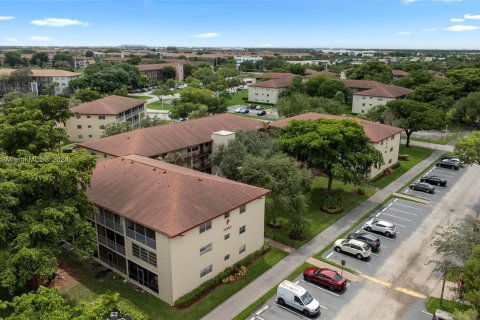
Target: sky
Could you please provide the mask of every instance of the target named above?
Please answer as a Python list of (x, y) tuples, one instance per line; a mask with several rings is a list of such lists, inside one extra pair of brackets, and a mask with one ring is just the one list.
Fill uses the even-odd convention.
[(117, 46), (123, 44), (139, 44), (153, 46), (222, 47), (266, 47), (345, 48), (438, 49), (480, 49), (480, 0), (262, 0), (250, 0), (244, 1), (222, 0), (213, 1), (185, 0), (168, 1), (158, 0), (40, 0), (33, 1), (15, 0), (0, 0), (0, 45), (21, 46), (25, 45), (42, 46)]

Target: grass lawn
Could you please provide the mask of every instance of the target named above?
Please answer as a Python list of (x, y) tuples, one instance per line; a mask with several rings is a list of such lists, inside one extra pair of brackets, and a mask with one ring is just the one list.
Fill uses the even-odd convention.
[[(266, 212), (266, 220), (265, 232), (267, 237), (284, 243), (295, 248), (299, 248), (346, 214), (355, 207), (372, 196), (376, 192), (368, 188), (364, 188), (365, 194), (360, 195), (351, 191), (359, 188), (350, 184), (343, 184), (342, 182), (334, 180), (332, 188), (334, 190), (332, 194), (339, 198), (343, 211), (336, 214), (330, 214), (320, 210), (324, 205), (326, 190), (328, 180), (325, 176), (314, 179), (310, 200), (310, 205), (305, 217), (309, 224), (309, 229), (304, 240), (300, 241), (289, 239), (289, 228), (286, 226), (280, 229), (275, 229), (268, 226), (268, 222), (273, 218), (272, 212)], [(276, 216), (282, 221), (287, 222), (287, 218), (280, 213)], [(286, 222), (284, 225), (288, 225)]]
[[(411, 137), (410, 140), (413, 141), (427, 142), (428, 143), (439, 144), (444, 145), (448, 143), (452, 140), (457, 138), (458, 134), (456, 133), (451, 133), (446, 136), (446, 139), (443, 137), (435, 139), (420, 138), (416, 137)], [(401, 138), (403, 139), (407, 139), (405, 138), (407, 137), (402, 135)]]
[(399, 161), (400, 166), (396, 168), (394, 172), (390, 175), (383, 176), (376, 180), (371, 182), (374, 185), (379, 188), (383, 188), (395, 180), (413, 167), (420, 162), (429, 156), (435, 150), (431, 149), (414, 146), (407, 148), (403, 145), (400, 145), (400, 155), (407, 154), (409, 155), (408, 161)]
[(156, 101), (156, 102), (151, 103), (147, 105), (147, 109), (162, 110), (171, 110), (173, 107), (173, 105), (164, 103), (162, 107), (162, 103), (160, 101)]
[(287, 253), (273, 247), (268, 253), (258, 259), (248, 267), (248, 272), (245, 278), (237, 282), (221, 285), (217, 287), (202, 299), (193, 305), (185, 309), (180, 310), (172, 307), (152, 295), (135, 291), (130, 283), (125, 283), (118, 277), (114, 280), (111, 273), (105, 277), (100, 279), (94, 278), (95, 274), (105, 267), (94, 267), (90, 261), (81, 261), (67, 253), (63, 254), (61, 258), (62, 265), (68, 270), (71, 270), (74, 277), (78, 283), (62, 292), (68, 301), (74, 302), (85, 301), (90, 301), (99, 295), (109, 290), (120, 293), (122, 304), (127, 304), (140, 314), (144, 315), (146, 319), (152, 320), (169, 319), (199, 319), (212, 310), (218, 305), (262, 274), (286, 256)]
[(153, 97), (147, 96), (140, 96), (132, 95), (128, 95), (128, 97), (142, 100), (146, 100), (145, 101), (150, 99)]
[(448, 312), (452, 313), (456, 310), (465, 311), (471, 308), (470, 306), (460, 303), (454, 301), (446, 300), (444, 298), (443, 303), (441, 308), (440, 305), (440, 298), (428, 297), (425, 302), (425, 304), (427, 311), (433, 314), (434, 314), (436, 310), (440, 308), (441, 309)]
[(231, 95), (233, 96), (228, 100), (226, 100), (225, 105), (229, 106), (236, 105), (246, 105), (248, 104), (246, 100), (247, 100), (248, 96), (248, 90), (243, 90), (241, 91)]

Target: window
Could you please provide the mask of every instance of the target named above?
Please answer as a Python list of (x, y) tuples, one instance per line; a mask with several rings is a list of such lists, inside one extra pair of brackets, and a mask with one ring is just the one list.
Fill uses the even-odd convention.
[(240, 205), (240, 214), (245, 212), (246, 210), (246, 205), (242, 205), (241, 207)]
[(91, 128), (91, 125), (88, 125), (88, 128)]
[(209, 221), (199, 226), (199, 230), (201, 234), (202, 233), (210, 229), (211, 229), (211, 221)]
[(365, 103), (362, 103), (362, 106), (365, 106)]
[(390, 150), (390, 152), (393, 152), (393, 149), (395, 148), (391, 147)]
[(224, 257), (224, 261), (225, 261), (229, 260), (230, 256), (229, 254), (225, 256)]
[(83, 135), (78, 135), (78, 138), (81, 139), (83, 138)]
[(134, 256), (156, 267), (157, 265), (157, 261), (156, 254), (147, 250), (144, 248), (134, 243), (132, 243), (132, 252)]
[(212, 243), (209, 244), (205, 246), (200, 248), (200, 254), (201, 256), (211, 251), (212, 249)]
[(134, 280), (140, 284), (147, 287), (153, 291), (158, 293), (158, 278), (156, 274), (140, 266), (129, 260), (128, 259), (129, 278)]
[(106, 127), (104, 125), (100, 125), (99, 128), (99, 129), (103, 129), (102, 130)]
[(77, 114), (76, 119), (81, 119), (81, 117), (82, 116), (78, 115)]
[(96, 152), (92, 151), (91, 152), (90, 151), (91, 155), (96, 155)]
[(244, 246), (241, 246), (239, 250), (239, 254), (241, 254), (245, 252), (246, 250), (246, 245), (242, 245)]
[(390, 165), (392, 163), (392, 159), (390, 159), (389, 162)]
[(212, 273), (212, 265), (209, 265), (209, 266), (205, 268), (200, 271), (200, 278), (201, 278), (210, 273), (211, 271)]
[(98, 116), (98, 119), (103, 120), (105, 120), (105, 116)]
[(230, 234), (226, 234), (224, 237), (224, 240), (226, 240), (230, 238)]
[(392, 135), (391, 140), (394, 140), (394, 136), (393, 137)]
[(245, 232), (246, 230), (246, 226), (245, 225), (239, 228), (239, 234), (241, 234)]
[(89, 138), (92, 138), (92, 135), (89, 135)]
[(228, 219), (230, 217), (230, 213), (225, 213), (224, 216), (225, 219)]
[(87, 118), (91, 118), (91, 116), (89, 115), (87, 115)]
[(82, 129), (82, 125), (77, 125), (77, 129)]

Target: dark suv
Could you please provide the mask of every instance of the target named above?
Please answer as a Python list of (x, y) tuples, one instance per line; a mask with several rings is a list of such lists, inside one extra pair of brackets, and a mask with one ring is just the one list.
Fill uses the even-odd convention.
[(437, 167), (450, 168), (448, 169), (458, 170), (460, 165), (459, 164), (459, 163), (450, 159), (444, 159), (437, 163), (436, 164)]
[(425, 176), (421, 178), (420, 179), (421, 182), (425, 182), (430, 184), (439, 186), (446, 187), (448, 181), (437, 176)]
[(363, 242), (367, 244), (371, 247), (373, 251), (377, 251), (380, 247), (380, 240), (375, 236), (371, 234), (364, 232), (359, 232), (357, 233), (352, 233), (347, 236), (348, 239), (354, 239)]

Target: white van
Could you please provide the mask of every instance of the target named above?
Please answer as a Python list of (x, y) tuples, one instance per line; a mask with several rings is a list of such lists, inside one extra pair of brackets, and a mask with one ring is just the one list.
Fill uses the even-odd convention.
[(320, 313), (320, 306), (319, 302), (315, 299), (308, 293), (306, 289), (301, 286), (286, 280), (285, 280), (277, 287), (277, 302), (281, 305), (287, 305), (301, 311), (304, 315), (308, 316), (312, 316)]

